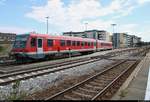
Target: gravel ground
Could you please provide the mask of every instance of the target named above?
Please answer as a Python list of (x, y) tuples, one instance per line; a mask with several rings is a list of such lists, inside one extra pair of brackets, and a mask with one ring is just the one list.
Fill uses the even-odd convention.
[[(52, 85), (56, 85), (64, 80), (68, 78), (80, 76), (87, 75), (90, 73), (96, 72), (98, 70), (102, 70), (104, 66), (109, 65), (115, 62), (111, 60), (107, 61), (109, 60), (100, 60), (100, 61), (85, 65), (84, 65), (70, 69), (69, 69), (62, 71), (54, 73), (50, 73), (50, 74), (34, 78), (33, 78), (26, 80), (20, 82), (19, 91), (22, 91), (28, 94), (29, 96), (29, 94), (33, 94), (35, 92), (45, 90), (50, 86)], [(12, 91), (12, 85), (14, 84), (10, 84), (5, 86), (0, 86), (0, 93), (1, 91), (0, 99), (2, 100), (6, 98), (3, 96), (9, 96)]]

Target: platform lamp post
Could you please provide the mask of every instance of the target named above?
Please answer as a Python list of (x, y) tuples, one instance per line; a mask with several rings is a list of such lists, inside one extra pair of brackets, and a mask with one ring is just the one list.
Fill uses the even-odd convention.
[(87, 32), (87, 27), (88, 23), (85, 23), (85, 35), (87, 38), (86, 30)]
[(113, 45), (113, 49), (115, 47), (114, 45), (113, 36), (114, 32), (115, 34), (114, 27), (118, 24), (111, 24), (111, 25), (113, 29), (112, 39)]
[(111, 24), (111, 25), (113, 28), (113, 35), (114, 33), (114, 27), (118, 24)]
[(87, 27), (88, 23), (85, 23), (85, 31), (87, 31)]
[(47, 21), (47, 35), (48, 33), (48, 24), (49, 16), (46, 17)]

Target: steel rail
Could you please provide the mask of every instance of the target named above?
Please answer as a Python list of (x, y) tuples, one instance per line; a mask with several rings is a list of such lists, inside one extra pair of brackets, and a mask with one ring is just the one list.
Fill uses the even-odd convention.
[[(63, 70), (72, 68), (78, 66), (87, 64), (101, 60), (102, 59), (92, 59), (92, 60), (85, 62), (79, 63), (78, 65), (78, 63), (74, 65), (70, 65), (65, 67), (65, 66), (58, 68), (53, 69), (49, 71), (44, 72), (46, 71), (43, 72), (42, 70), (39, 74), (38, 70), (37, 72), (38, 73), (34, 72), (36, 74), (33, 75), (32, 76), (33, 71), (28, 72), (16, 73), (10, 75), (8, 74), (9, 75), (4, 75), (0, 76), (1, 79), (0, 80), (0, 84), (0, 85), (4, 85), (14, 82), (18, 80), (23, 80), (31, 78), (38, 76), (44, 75), (47, 74), (52, 73)], [(26, 74), (30, 74), (31, 72), (31, 75), (24, 76), (19, 78), (8, 80), (6, 82), (4, 78), (13, 77), (18, 76), (16, 75)], [(4, 81), (1, 81), (2, 80), (4, 80)]]
[(137, 64), (137, 60), (136, 62), (132, 64), (129, 66), (127, 66), (129, 67), (125, 70), (117, 77), (110, 83), (102, 90), (96, 95), (91, 99), (94, 100), (95, 100), (99, 98), (99, 97), (103, 97), (103, 95), (105, 95), (110, 88), (115, 84), (116, 84), (116, 83), (126, 72), (127, 74), (127, 70), (128, 72), (133, 66)]
[(60, 92), (55, 94), (50, 97), (49, 97), (44, 100), (51, 100), (69, 91), (87, 82), (88, 81), (89, 81), (100, 75), (101, 75), (115, 67), (127, 61), (128, 60), (124, 60), (120, 62), (102, 71), (93, 76), (92, 76), (89, 78), (88, 78), (85, 80), (74, 85), (73, 86), (66, 89)]

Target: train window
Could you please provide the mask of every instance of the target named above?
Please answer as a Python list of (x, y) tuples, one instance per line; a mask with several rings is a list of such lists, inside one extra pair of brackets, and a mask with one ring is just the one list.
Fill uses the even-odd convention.
[(77, 46), (77, 41), (75, 41), (75, 46)]
[(93, 42), (91, 42), (91, 46), (93, 46)]
[(91, 46), (93, 46), (93, 42), (91, 42)]
[(96, 46), (96, 42), (94, 42), (94, 46)]
[(60, 40), (60, 44), (61, 46), (65, 46), (65, 40)]
[(85, 46), (87, 46), (87, 42), (85, 42)]
[(80, 41), (77, 41), (77, 46), (80, 46)]
[(90, 42), (88, 42), (88, 46), (90, 46)]
[(53, 45), (53, 40), (52, 39), (48, 39), (47, 42), (48, 47), (54, 46)]
[(32, 38), (31, 41), (31, 47), (35, 47), (36, 45), (36, 38)]
[(72, 41), (72, 46), (75, 46), (76, 44), (76, 42), (74, 41)]
[(81, 42), (81, 46), (84, 46), (84, 42)]
[(69, 40), (67, 40), (67, 46), (71, 46), (71, 41)]
[(38, 39), (38, 48), (42, 48), (42, 39)]

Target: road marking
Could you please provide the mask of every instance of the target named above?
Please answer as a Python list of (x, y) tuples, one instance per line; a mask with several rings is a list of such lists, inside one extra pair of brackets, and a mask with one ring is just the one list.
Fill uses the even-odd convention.
[(145, 96), (145, 100), (150, 100), (150, 65), (149, 67), (149, 71), (147, 84), (146, 92)]

